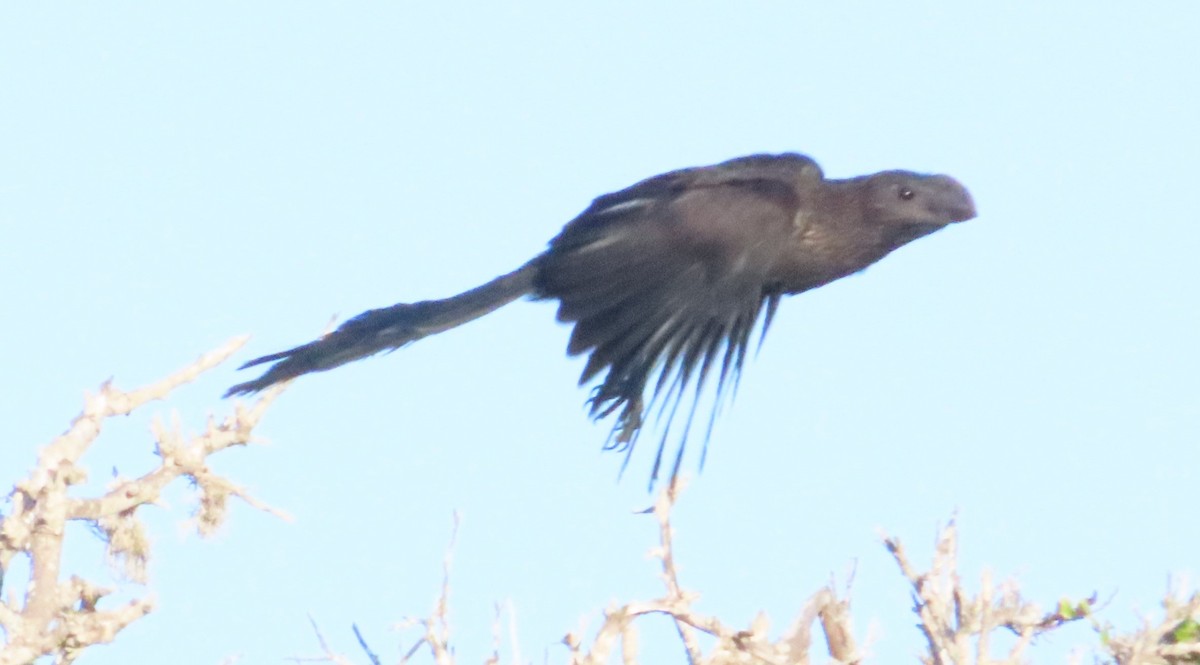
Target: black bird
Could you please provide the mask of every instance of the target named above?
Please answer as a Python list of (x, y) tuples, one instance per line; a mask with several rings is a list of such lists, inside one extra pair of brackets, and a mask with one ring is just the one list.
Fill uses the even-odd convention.
[(600, 197), (561, 230), (545, 251), (524, 265), (481, 286), (446, 299), (399, 304), (362, 313), (316, 341), (247, 362), (242, 368), (275, 362), (260, 378), (231, 387), (225, 396), (251, 393), (307, 373), (322, 371), (456, 327), (524, 296), (559, 301), (558, 320), (575, 325), (566, 352), (589, 355), (579, 384), (604, 374), (588, 401), (594, 420), (617, 414), (607, 447), (632, 452), (647, 413), (658, 404), (658, 416), (666, 415), (650, 482), (657, 480), (671, 423), (689, 385), (695, 390), (671, 471), (676, 475), (704, 381), (715, 372), (717, 389), (708, 431), (726, 390), (740, 375), (754, 326), (760, 319), (764, 337), (782, 296), (806, 291), (860, 271), (909, 242), (976, 215), (971, 195), (952, 177), (895, 170), (846, 179), (826, 179), (817, 163), (805, 155), (787, 153), (741, 157), (710, 166), (674, 170)]

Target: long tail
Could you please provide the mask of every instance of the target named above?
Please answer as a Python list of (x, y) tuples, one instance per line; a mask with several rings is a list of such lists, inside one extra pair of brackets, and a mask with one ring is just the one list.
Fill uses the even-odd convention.
[(242, 365), (239, 370), (269, 362), (276, 363), (257, 379), (233, 386), (225, 393), (225, 397), (257, 392), (277, 383), (309, 373), (328, 370), (385, 350), (393, 350), (426, 336), (445, 331), (485, 315), (533, 291), (537, 265), (532, 261), (514, 271), (468, 291), (446, 299), (397, 304), (390, 307), (366, 311), (347, 321), (331, 333), (317, 340), (288, 350), (254, 359)]

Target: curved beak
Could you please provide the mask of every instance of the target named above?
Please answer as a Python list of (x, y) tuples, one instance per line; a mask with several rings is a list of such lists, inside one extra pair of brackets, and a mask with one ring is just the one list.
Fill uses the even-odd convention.
[(937, 211), (945, 215), (948, 224), (970, 220), (977, 216), (977, 211), (973, 199), (967, 189), (955, 179), (948, 176), (940, 175), (935, 177), (938, 191)]

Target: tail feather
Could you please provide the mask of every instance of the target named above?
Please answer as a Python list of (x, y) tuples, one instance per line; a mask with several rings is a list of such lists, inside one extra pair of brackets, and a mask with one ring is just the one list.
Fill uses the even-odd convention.
[(312, 342), (284, 351), (256, 358), (242, 365), (241, 369), (272, 362), (276, 363), (257, 379), (235, 385), (225, 393), (225, 397), (257, 392), (277, 383), (309, 373), (327, 370), (384, 351), (396, 349), (426, 336), (442, 332), (480, 317), (525, 295), (533, 293), (536, 264), (532, 262), (476, 288), (446, 299), (399, 304), (362, 313), (347, 321), (334, 331)]

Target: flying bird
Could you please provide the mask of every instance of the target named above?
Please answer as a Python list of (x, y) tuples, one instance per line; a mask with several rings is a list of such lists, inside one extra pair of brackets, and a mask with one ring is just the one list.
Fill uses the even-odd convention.
[(828, 179), (814, 160), (798, 153), (751, 155), (707, 166), (671, 171), (599, 197), (555, 236), (544, 252), (513, 271), (473, 289), (445, 299), (399, 304), (362, 313), (316, 341), (246, 362), (243, 368), (274, 362), (261, 377), (229, 388), (227, 396), (253, 393), (304, 374), (326, 370), (460, 326), (524, 296), (558, 302), (557, 320), (574, 325), (566, 351), (569, 355), (588, 354), (579, 385), (601, 376), (588, 401), (590, 416), (597, 420), (617, 414), (606, 447), (626, 451), (626, 465), (649, 413), (656, 408), (664, 423), (649, 484), (658, 479), (671, 426), (684, 395), (692, 394), (670, 474), (676, 475), (705, 381), (715, 377), (716, 391), (708, 421), (708, 433), (726, 391), (739, 378), (756, 324), (761, 322), (760, 344), (783, 296), (810, 290), (865, 269), (899, 247), (951, 224), (975, 218), (976, 210), (969, 192), (953, 177), (896, 170), (843, 179)]

